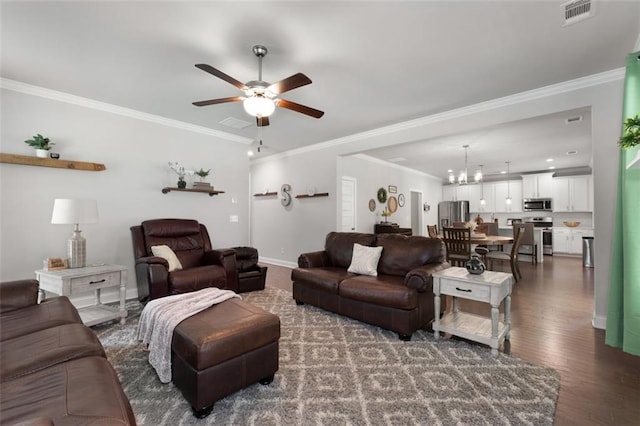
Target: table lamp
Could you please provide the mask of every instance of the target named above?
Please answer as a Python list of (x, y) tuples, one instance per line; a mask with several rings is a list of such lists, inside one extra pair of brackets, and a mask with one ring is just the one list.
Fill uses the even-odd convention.
[(67, 242), (67, 253), (70, 268), (79, 268), (86, 266), (86, 240), (81, 234), (79, 227), (80, 223), (98, 223), (97, 200), (55, 199), (52, 215), (51, 224), (74, 224), (75, 226), (72, 237)]

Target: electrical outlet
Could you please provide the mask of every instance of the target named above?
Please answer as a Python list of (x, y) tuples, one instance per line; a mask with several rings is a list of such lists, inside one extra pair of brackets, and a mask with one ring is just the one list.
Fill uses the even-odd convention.
[(230, 218), (230, 222), (234, 223), (239, 222), (239, 217), (236, 215), (231, 215)]
[(280, 251), (281, 251), (281, 254), (285, 254), (285, 249), (282, 247)]

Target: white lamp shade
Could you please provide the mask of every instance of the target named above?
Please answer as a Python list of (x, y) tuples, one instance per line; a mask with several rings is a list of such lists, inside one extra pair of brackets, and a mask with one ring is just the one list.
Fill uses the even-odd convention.
[(274, 101), (265, 97), (256, 95), (256, 96), (247, 97), (243, 102), (244, 110), (249, 114), (253, 116), (260, 117), (268, 117), (273, 113), (275, 109), (275, 105)]
[(51, 224), (69, 224), (92, 223), (97, 223), (98, 219), (97, 200), (91, 200), (59, 199), (55, 199), (52, 215)]

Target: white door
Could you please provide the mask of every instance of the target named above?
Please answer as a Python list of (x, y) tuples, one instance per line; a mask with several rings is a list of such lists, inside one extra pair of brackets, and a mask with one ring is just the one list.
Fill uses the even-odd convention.
[(425, 235), (423, 228), (423, 211), (422, 192), (416, 191), (410, 191), (411, 226), (413, 235)]
[(341, 209), (342, 213), (341, 218), (342, 225), (341, 230), (344, 232), (355, 232), (356, 228), (356, 179), (354, 178), (342, 176), (342, 205)]

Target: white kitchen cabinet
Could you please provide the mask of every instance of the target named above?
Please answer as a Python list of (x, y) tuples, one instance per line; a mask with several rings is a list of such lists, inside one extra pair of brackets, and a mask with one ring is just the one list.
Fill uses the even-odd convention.
[(455, 199), (459, 201), (468, 201), (469, 199), (469, 186), (467, 185), (454, 185), (455, 187), (456, 198)]
[(539, 174), (522, 175), (522, 198), (549, 198), (553, 197), (553, 173), (543, 173)]
[(594, 234), (593, 229), (579, 229), (571, 228), (555, 227), (553, 230), (553, 253), (576, 254), (582, 254), (582, 237), (588, 236), (593, 237)]
[(588, 212), (592, 211), (592, 203), (591, 176), (585, 175), (586, 176), (563, 177), (553, 178), (553, 212)]
[[(482, 213), (486, 212), (490, 213), (494, 211), (494, 185), (485, 183), (485, 184), (468, 185), (468, 195), (470, 203), (470, 211), (474, 213)], [(481, 204), (480, 201), (484, 194), (485, 204)]]
[[(508, 182), (494, 182), (495, 212), (522, 212), (522, 181), (514, 181)], [(506, 204), (505, 200), (509, 194), (512, 200), (511, 204)]]
[(455, 201), (455, 190), (454, 185), (443, 185), (442, 189), (443, 193), (443, 197), (442, 198), (443, 201)]

